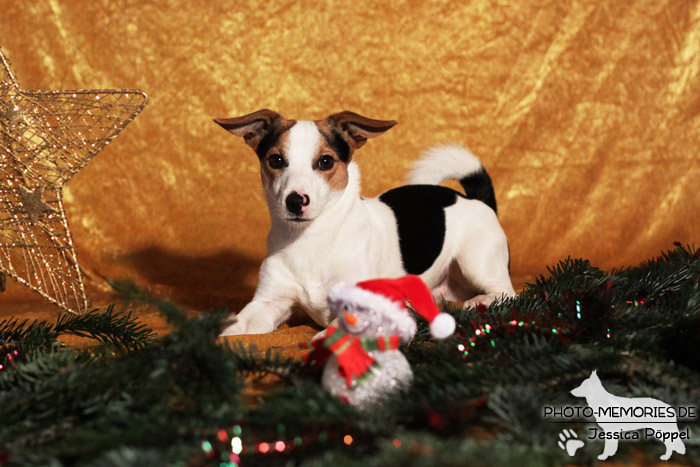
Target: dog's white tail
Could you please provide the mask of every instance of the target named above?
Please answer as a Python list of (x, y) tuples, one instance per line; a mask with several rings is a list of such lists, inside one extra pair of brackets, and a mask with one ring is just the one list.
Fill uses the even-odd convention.
[(497, 212), (497, 208), (494, 191), (490, 177), (477, 157), (468, 150), (456, 144), (447, 144), (433, 147), (423, 152), (419, 158), (413, 165), (407, 177), (407, 183), (412, 185), (421, 184), (437, 185), (446, 180), (451, 179), (458, 180), (464, 189), (467, 198), (480, 200)]

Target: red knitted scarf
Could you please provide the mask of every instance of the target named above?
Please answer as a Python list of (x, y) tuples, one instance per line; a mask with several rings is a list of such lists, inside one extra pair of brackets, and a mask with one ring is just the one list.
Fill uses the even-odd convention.
[(335, 355), (338, 362), (340, 375), (345, 378), (348, 388), (352, 387), (353, 380), (359, 380), (366, 376), (370, 368), (378, 366), (378, 364), (368, 351), (377, 351), (394, 350), (399, 348), (400, 338), (396, 335), (371, 338), (362, 338), (350, 335), (334, 326), (329, 326), (323, 335), (310, 343), (314, 350), (306, 358), (312, 357), (320, 365), (324, 365), (331, 353)]

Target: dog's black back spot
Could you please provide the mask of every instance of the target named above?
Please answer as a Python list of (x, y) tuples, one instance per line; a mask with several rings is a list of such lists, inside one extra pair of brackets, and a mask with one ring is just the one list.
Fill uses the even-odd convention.
[(399, 242), (404, 268), (407, 273), (419, 275), (428, 270), (442, 251), (446, 231), (445, 208), (453, 205), (461, 194), (451, 189), (434, 185), (408, 185), (391, 190), (381, 195), (378, 199), (391, 208), (395, 215), (398, 229)]

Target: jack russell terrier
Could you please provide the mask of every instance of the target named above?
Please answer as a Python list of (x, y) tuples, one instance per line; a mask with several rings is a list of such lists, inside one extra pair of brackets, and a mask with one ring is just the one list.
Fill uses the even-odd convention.
[[(240, 137), (256, 152), (261, 165), (262, 180), (271, 218), (271, 229), (267, 238), (267, 256), (261, 266), (258, 285), (253, 300), (238, 313), (235, 320), (221, 335), (258, 334), (271, 332), (290, 317), (293, 305), (301, 305), (316, 323), (325, 327), (333, 317), (326, 300), (331, 287), (340, 281), (351, 284), (373, 278), (395, 278), (410, 274), (419, 275), (438, 298), (466, 302), (464, 306), (487, 305), (498, 298), (515, 295), (509, 274), (509, 251), (506, 237), (497, 219), (495, 194), (489, 176), (478, 159), (464, 148), (454, 145), (436, 147), (427, 151), (410, 172), (408, 185), (393, 189), (373, 199), (360, 198), (360, 172), (352, 156), (368, 139), (378, 137), (398, 122), (371, 119), (346, 110), (317, 121), (298, 121), (286, 119), (274, 111), (264, 109), (242, 117), (214, 119), (223, 128)], [(447, 179), (457, 179), (464, 188), (467, 196), (438, 184)]]

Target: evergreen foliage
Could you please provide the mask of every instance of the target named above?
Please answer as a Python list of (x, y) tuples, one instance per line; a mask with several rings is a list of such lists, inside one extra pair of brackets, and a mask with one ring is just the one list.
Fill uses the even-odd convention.
[[(584, 406), (585, 402), (568, 394), (596, 368), (608, 392), (621, 396), (658, 398), (670, 404), (698, 407), (700, 400), (700, 252), (681, 245), (636, 267), (604, 272), (585, 260), (567, 259), (548, 269), (550, 274), (538, 278), (517, 297), (501, 301), (486, 309), (460, 309), (445, 303), (441, 307), (459, 323), (456, 335), (441, 342), (431, 339), (424, 324), (414, 340), (401, 348), (413, 366), (414, 382), (404, 393), (388, 396), (374, 411), (362, 413), (325, 393), (319, 383), (319, 369), (278, 354), (216, 339), (227, 313), (220, 309), (188, 319), (174, 304), (151, 298), (129, 282), (114, 283), (127, 300), (155, 303), (174, 328), (170, 334), (157, 338), (132, 315), (109, 310), (78, 317), (61, 315), (55, 324), (14, 320), (0, 321), (0, 465), (105, 466), (178, 465), (364, 465), (375, 466), (438, 465), (549, 465), (591, 463), (602, 451), (603, 441), (586, 439), (589, 422), (558, 424), (543, 416), (543, 406)], [(659, 441), (621, 442), (614, 460), (655, 460), (665, 449)], [(690, 430), (686, 456), (674, 455), (671, 460), (685, 464), (700, 458), (700, 426), (694, 421), (678, 425)], [(268, 375), (276, 377), (279, 383), (252, 403), (244, 391), (247, 379)], [(564, 427), (575, 429), (586, 444), (573, 458), (557, 446), (558, 436)], [(60, 344), (63, 333), (94, 339), (97, 345), (77, 351)]]

